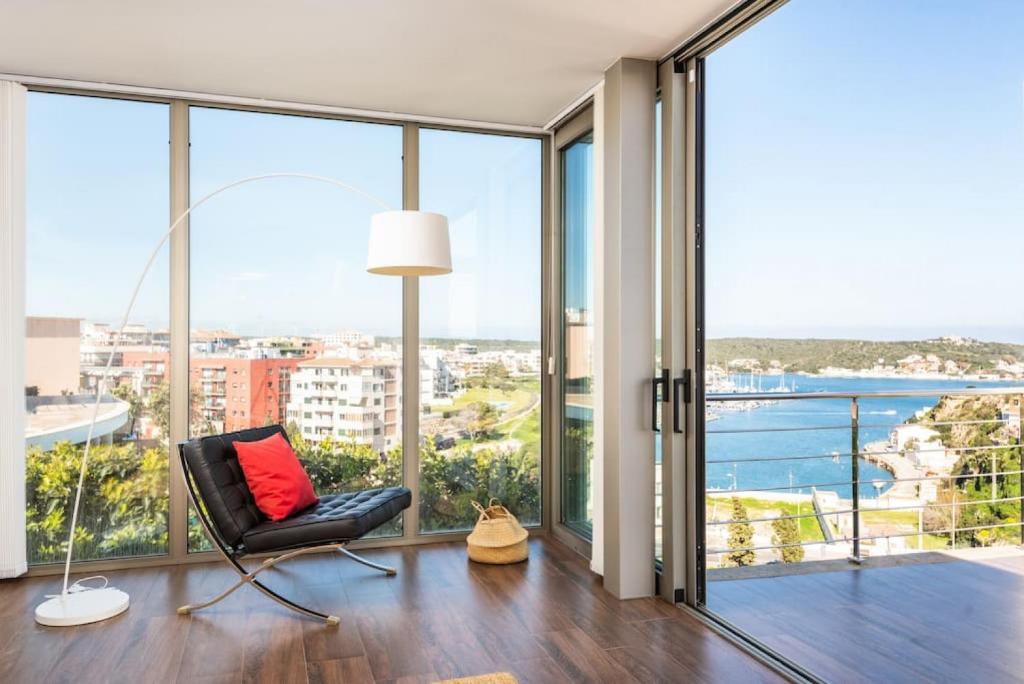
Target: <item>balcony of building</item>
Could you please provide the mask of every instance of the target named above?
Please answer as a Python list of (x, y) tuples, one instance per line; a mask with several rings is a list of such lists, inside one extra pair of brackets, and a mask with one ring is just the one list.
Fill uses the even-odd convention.
[[(976, 389), (869, 392), (738, 392), (708, 396), (708, 484), (705, 518), (706, 606), (737, 628), (829, 681), (848, 681), (866, 676), (897, 682), (942, 680), (954, 671), (968, 671), (985, 681), (1016, 681), (1018, 665), (991, 654), (1011, 652), (1024, 604), (1024, 560), (1021, 482), (1024, 452), (1020, 437), (1021, 389), (1013, 386)], [(847, 447), (821, 453), (785, 451), (782, 445), (807, 444), (810, 451), (825, 443), (802, 436), (834, 433)], [(771, 424), (743, 419), (743, 413), (770, 408)], [(888, 406), (927, 406), (904, 416)]]

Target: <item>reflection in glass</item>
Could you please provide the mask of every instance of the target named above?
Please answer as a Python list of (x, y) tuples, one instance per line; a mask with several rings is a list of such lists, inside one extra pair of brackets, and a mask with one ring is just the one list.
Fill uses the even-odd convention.
[(541, 269), (541, 143), (538, 139), (425, 129), (420, 132), (420, 209), (442, 213), (449, 217), (453, 266), (452, 275), (420, 280), (420, 530), (424, 532), (470, 529), (478, 516), (471, 503), (496, 497), (526, 524), (540, 523)]
[(593, 455), (593, 280), (593, 143), (591, 134), (587, 134), (562, 150), (562, 252), (563, 348), (561, 466), (561, 515), (563, 523), (589, 539), (592, 532), (593, 502), (593, 484), (591, 474)]

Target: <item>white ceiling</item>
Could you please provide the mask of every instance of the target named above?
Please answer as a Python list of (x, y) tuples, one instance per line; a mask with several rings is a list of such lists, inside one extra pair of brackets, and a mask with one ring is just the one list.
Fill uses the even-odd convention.
[(0, 73), (57, 78), (365, 109), (377, 111), (532, 126), (542, 125), (600, 80), (601, 72), (618, 57), (658, 58), (734, 3), (730, 0), (315, 0), (0, 0)]

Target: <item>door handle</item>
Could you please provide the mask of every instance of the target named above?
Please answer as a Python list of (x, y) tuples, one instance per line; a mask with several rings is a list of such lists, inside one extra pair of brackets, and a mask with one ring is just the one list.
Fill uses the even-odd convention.
[[(664, 402), (669, 402), (668, 388), (670, 373), (669, 369), (662, 368), (659, 376), (654, 377), (652, 385), (652, 394), (651, 398), (652, 404), (652, 418), (651, 429), (655, 432), (660, 432), (658, 425), (658, 419), (659, 399)], [(659, 395), (659, 388), (662, 389)]]
[(685, 369), (680, 377), (673, 379), (673, 431), (679, 434), (683, 433), (680, 405), (683, 403), (689, 403), (691, 399), (691, 373), (690, 369)]

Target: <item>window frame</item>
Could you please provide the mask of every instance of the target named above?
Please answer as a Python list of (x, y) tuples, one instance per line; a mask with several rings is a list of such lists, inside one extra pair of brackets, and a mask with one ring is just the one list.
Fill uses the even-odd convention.
[[(171, 215), (168, 224), (189, 207), (189, 112), (191, 107), (210, 108), (398, 126), (403, 130), (403, 210), (419, 208), (419, 130), (430, 129), (536, 139), (542, 141), (541, 163), (538, 173), (541, 189), (541, 359), (549, 357), (551, 350), (548, 300), (551, 280), (550, 160), (552, 139), (551, 133), (487, 125), (446, 124), (435, 121), (421, 122), (409, 117), (365, 116), (296, 104), (292, 106), (261, 106), (214, 99), (183, 97), (162, 97), (139, 93), (25, 83), (28, 91), (106, 99), (168, 104), (170, 175), (168, 191)], [(220, 557), (216, 551), (187, 552), (187, 521), (188, 499), (175, 444), (188, 439), (189, 391), (189, 224), (186, 218), (170, 238), (170, 360), (169, 511), (168, 550), (167, 554), (74, 562), (76, 573), (214, 561)], [(402, 413), (403, 481), (413, 494), (413, 505), (405, 511), (401, 536), (361, 540), (351, 543), (352, 549), (389, 547), (464, 540), (468, 532), (420, 533), (418, 520), (419, 438), (419, 279), (405, 276), (402, 291)], [(547, 407), (551, 405), (551, 376), (542, 368), (541, 379), (541, 523), (534, 532), (548, 533), (551, 507), (551, 427)], [(42, 576), (62, 573), (63, 563), (31, 565), (28, 576)]]
[(592, 558), (592, 539), (588, 538), (577, 529), (562, 522), (562, 436), (564, 432), (563, 405), (563, 378), (565, 353), (564, 300), (564, 285), (565, 227), (562, 213), (563, 169), (563, 154), (569, 147), (588, 134), (594, 134), (594, 104), (590, 99), (559, 126), (555, 132), (552, 143), (549, 191), (551, 234), (551, 274), (548, 319), (550, 323), (549, 338), (552, 343), (552, 351), (547, 355), (551, 397), (547, 412), (551, 430), (546, 434), (551, 463), (548, 492), (551, 514), (549, 525), (554, 537), (587, 558)]

